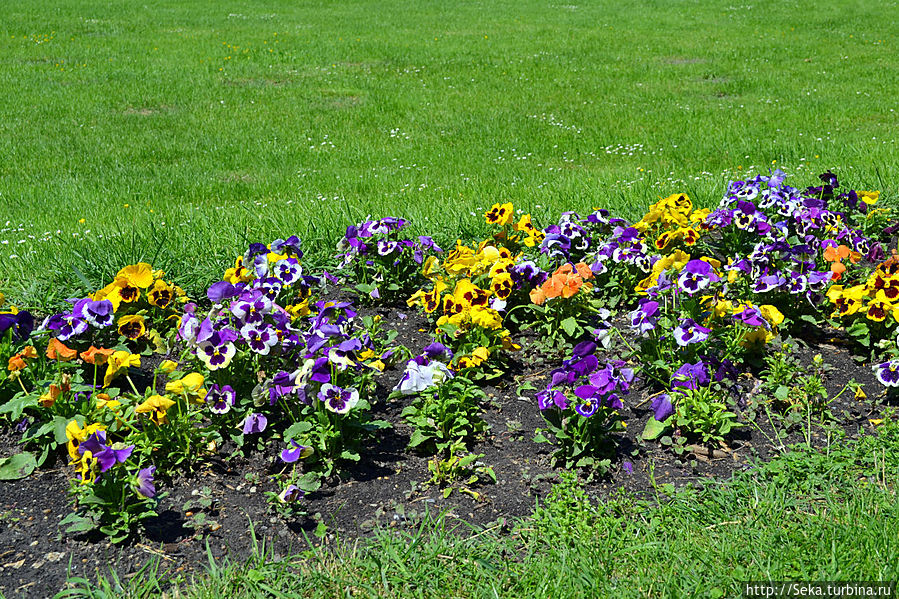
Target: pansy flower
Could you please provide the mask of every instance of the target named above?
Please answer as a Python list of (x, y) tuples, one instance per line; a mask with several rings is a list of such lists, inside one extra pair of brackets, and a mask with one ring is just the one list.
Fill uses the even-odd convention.
[(114, 352), (114, 350), (102, 348), (98, 348), (92, 345), (86, 350), (80, 353), (80, 357), (84, 362), (92, 365), (99, 366), (106, 364), (108, 359)]
[(278, 496), (279, 501), (282, 503), (291, 503), (299, 500), (304, 496), (304, 492), (294, 484), (291, 484), (284, 488)]
[(74, 463), (81, 477), (81, 484), (84, 485), (93, 484), (96, 480), (100, 472), (99, 461), (93, 456), (92, 452), (88, 451)]
[(107, 300), (112, 303), (115, 311), (117, 311), (122, 303), (133, 303), (140, 299), (140, 287), (134, 284), (127, 277), (117, 276), (114, 281), (102, 289), (96, 292), (92, 298), (94, 300)]
[(273, 266), (273, 273), (283, 284), (290, 286), (300, 280), (302, 273), (302, 269), (298, 261), (294, 258), (288, 258), (277, 261)]
[(78, 453), (82, 455), (89, 453), (96, 459), (98, 464), (100, 473), (106, 472), (117, 463), (124, 463), (131, 455), (136, 447), (133, 445), (127, 446), (117, 443), (112, 446), (107, 445), (107, 435), (105, 430), (99, 429), (94, 432), (83, 441), (77, 448)]
[(250, 322), (243, 326), (240, 331), (242, 337), (252, 351), (260, 355), (264, 356), (269, 354), (272, 347), (278, 344), (279, 340), (277, 333), (273, 328), (261, 322), (255, 323)]
[(123, 268), (117, 273), (116, 277), (125, 279), (132, 285), (144, 289), (150, 287), (153, 283), (153, 273), (152, 268), (148, 263), (140, 263), (130, 265)]
[(68, 362), (76, 358), (78, 354), (77, 350), (68, 347), (57, 338), (50, 338), (46, 352), (46, 356), (51, 360), (56, 360), (64, 362)]
[(760, 310), (752, 305), (745, 305), (742, 310), (741, 310), (734, 315), (735, 319), (747, 325), (755, 327), (767, 327), (768, 323), (764, 318)]
[(61, 341), (66, 341), (73, 337), (78, 336), (84, 333), (88, 330), (89, 326), (87, 321), (72, 314), (58, 314), (48, 317), (44, 322), (43, 328), (54, 331), (57, 338)]
[(444, 363), (429, 359), (425, 356), (418, 356), (409, 361), (401, 379), (394, 388), (405, 395), (419, 393), (441, 383), (445, 380), (454, 376)]
[(229, 412), (236, 402), (236, 393), (230, 385), (219, 386), (218, 384), (213, 384), (208, 390), (204, 399), (211, 412), (221, 415)]
[(144, 316), (139, 315), (127, 315), (119, 318), (118, 323), (118, 331), (120, 335), (129, 339), (134, 340), (141, 338), (146, 334), (146, 328)]
[(166, 393), (169, 393), (183, 396), (193, 403), (201, 403), (206, 395), (206, 391), (203, 388), (205, 380), (204, 375), (194, 372), (186, 375), (180, 379), (167, 382), (165, 387)]
[(153, 395), (135, 408), (135, 413), (142, 414), (148, 414), (151, 421), (158, 426), (168, 422), (166, 415), (168, 409), (175, 405), (176, 402), (167, 397), (158, 395)]
[(540, 392), (538, 392), (536, 396), (538, 407), (542, 412), (554, 406), (563, 410), (568, 408), (568, 401), (565, 395), (560, 391), (549, 386), (548, 388)]
[(227, 367), (236, 353), (236, 349), (232, 341), (237, 338), (233, 331), (228, 330), (226, 331), (217, 331), (207, 340), (199, 343), (197, 349), (197, 356), (206, 366), (210, 370), (217, 370)]
[(115, 309), (113, 303), (107, 299), (95, 301), (88, 297), (80, 300), (75, 303), (73, 307), (73, 315), (88, 322), (90, 324), (98, 328), (104, 328), (112, 325), (114, 320), (114, 313)]
[(786, 279), (778, 274), (772, 274), (759, 277), (754, 284), (753, 290), (758, 293), (765, 293), (777, 290), (786, 284)]
[(678, 279), (678, 287), (690, 295), (694, 295), (699, 292), (708, 288), (710, 284), (719, 280), (718, 276), (713, 270), (711, 264), (703, 260), (694, 259), (689, 261), (684, 267)]
[(245, 418), (240, 427), (244, 435), (261, 433), (267, 428), (267, 419), (263, 414), (257, 413), (250, 413)]
[(339, 414), (345, 414), (358, 404), (359, 398), (358, 391), (352, 388), (346, 389), (328, 383), (322, 385), (317, 397), (324, 403), (326, 409)]
[(98, 423), (94, 423), (86, 426), (82, 429), (76, 420), (71, 420), (67, 425), (65, 431), (68, 441), (68, 451), (70, 458), (74, 461), (78, 461), (81, 456), (78, 450), (79, 445), (96, 432), (100, 430), (105, 430), (105, 425)]
[(353, 353), (363, 348), (361, 342), (357, 339), (349, 339), (342, 342), (337, 347), (331, 347), (328, 351), (328, 360), (341, 372), (345, 370), (349, 367), (358, 364)]
[(147, 297), (150, 304), (160, 308), (167, 308), (174, 298), (174, 287), (160, 279), (155, 281), (152, 288), (147, 292)]
[(104, 387), (108, 387), (114, 379), (120, 372), (125, 371), (132, 367), (140, 367), (141, 363), (139, 355), (133, 354), (127, 351), (121, 350), (113, 353), (107, 360), (107, 371), (104, 377)]
[(672, 388), (681, 388), (693, 390), (709, 385), (710, 381), (707, 365), (701, 360), (694, 364), (685, 363), (676, 371), (672, 377)]
[[(598, 410), (600, 402), (596, 398), (590, 397), (583, 398), (581, 402), (575, 404), (574, 408), (576, 413), (583, 417), (589, 417), (594, 415)], [(576, 395), (577, 391), (575, 391)]]
[(663, 422), (669, 418), (674, 412), (674, 408), (669, 394), (661, 394), (654, 397), (651, 404), (652, 411), (653, 409), (655, 421)]
[(156, 470), (156, 466), (151, 466), (139, 470), (132, 483), (132, 489), (140, 495), (146, 498), (152, 498), (156, 496), (156, 490), (154, 482), (154, 475)]
[(272, 300), (259, 289), (246, 292), (240, 296), (239, 300), (231, 303), (230, 308), (231, 313), (243, 323), (262, 321), (264, 315), (269, 313), (272, 308)]
[(629, 313), (630, 324), (641, 336), (654, 329), (656, 325), (656, 319), (659, 312), (659, 303), (652, 300), (641, 299), (638, 308)]
[(61, 395), (70, 391), (70, 382), (71, 378), (70, 375), (64, 375), (64, 381), (59, 385), (55, 384), (50, 384), (47, 391), (39, 397), (39, 404), (43, 407), (48, 408), (52, 406)]
[(874, 366), (874, 371), (879, 382), (886, 387), (899, 387), (899, 359), (894, 359)]
[(712, 329), (710, 329), (698, 324), (693, 320), (687, 317), (679, 326), (675, 328), (674, 333), (675, 340), (680, 347), (685, 347), (691, 344), (698, 343), (707, 340)]
[(15, 340), (23, 341), (29, 336), (34, 327), (34, 319), (32, 314), (27, 311), (16, 311), (0, 313), (0, 338), (11, 329)]
[(288, 447), (283, 450), (280, 455), (281, 459), (286, 463), (292, 463), (310, 456), (313, 452), (313, 448), (311, 447), (298, 444), (295, 440), (291, 439), (288, 443)]
[(486, 222), (489, 224), (493, 224), (503, 226), (510, 224), (514, 217), (513, 203), (506, 203), (502, 204), (496, 203), (485, 214)]

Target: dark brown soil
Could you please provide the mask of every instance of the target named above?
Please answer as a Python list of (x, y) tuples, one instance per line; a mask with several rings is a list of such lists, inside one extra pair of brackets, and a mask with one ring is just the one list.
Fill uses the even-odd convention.
[[(400, 528), (415, 526), (425, 514), (443, 513), (478, 526), (526, 516), (547, 493), (558, 472), (551, 465), (551, 446), (533, 442), (534, 429), (543, 423), (531, 391), (525, 399), (516, 396), (517, 385), (525, 379), (540, 389), (557, 360), (540, 355), (524, 336), (525, 349), (517, 355), (508, 379), (485, 389), (489, 396), (483, 412), (492, 429), (474, 448), (495, 471), (498, 483), (476, 487), (482, 501), (455, 491), (445, 500), (440, 489), (424, 487), (421, 483), (429, 478), (426, 458), (405, 451), (411, 431), (398, 415), (411, 399), (386, 400), (401, 373), (397, 369), (383, 374), (374, 416), (390, 421), (394, 427), (365, 442), (361, 461), (303, 499), (309, 515), (287, 521), (272, 510), (264, 494), (277, 488), (266, 476), (274, 454), (228, 458), (224, 447), (221, 456), (199, 471), (162, 485), (159, 516), (148, 521), (138, 540), (116, 547), (100, 537), (71, 537), (61, 532), (57, 523), (71, 511), (66, 497), (71, 469), (62, 458), (24, 480), (0, 484), (0, 591), (8, 597), (47, 597), (64, 588), (67, 575), (93, 577), (112, 568), (123, 578), (156, 559), (173, 576), (200, 571), (207, 562), (206, 546), (217, 560), (226, 555), (238, 561), (252, 552), (253, 534), (279, 557), (314, 544), (331, 544), (368, 535), (374, 527)], [(737, 431), (730, 447), (696, 451), (681, 457), (656, 442), (644, 443), (639, 437), (650, 414), (645, 390), (637, 390), (627, 397), (624, 419), (631, 424), (618, 439), (618, 453), (609, 474), (588, 485), (589, 493), (602, 499), (621, 488), (641, 495), (653, 495), (653, 485), (669, 483), (679, 486), (709, 478), (725, 479), (736, 469), (750, 468), (754, 460), (769, 458), (778, 451), (778, 434), (766, 416)], [(810, 364), (813, 355), (820, 352), (833, 367), (825, 380), (832, 398), (851, 377), (863, 385), (870, 398), (881, 392), (868, 366), (860, 366), (842, 346), (821, 343), (800, 350), (803, 364)], [(879, 409), (856, 399), (848, 390), (828, 406), (836, 422), (851, 438), (870, 431)], [(428, 341), (426, 322), (412, 311), (401, 321), (397, 309), (380, 309), (384, 322), (400, 331), (399, 341), (417, 353)], [(0, 456), (18, 452), (18, 434), (8, 430), (0, 435)], [(738, 405), (752, 406), (753, 380), (746, 378)], [(799, 427), (780, 437), (786, 445), (804, 440)], [(821, 446), (828, 442), (823, 428), (811, 432), (811, 444)], [(197, 507), (201, 497), (212, 501), (208, 508)], [(621, 467), (629, 461), (634, 469)], [(192, 500), (195, 507), (183, 509)]]

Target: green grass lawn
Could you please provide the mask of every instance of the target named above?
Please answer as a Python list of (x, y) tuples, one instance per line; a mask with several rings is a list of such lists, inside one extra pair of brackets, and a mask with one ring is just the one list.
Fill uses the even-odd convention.
[(325, 256), (345, 225), (368, 214), (412, 217), (418, 229), (448, 240), (481, 225), (480, 212), (497, 200), (508, 200), (546, 220), (565, 210), (605, 206), (633, 218), (655, 197), (685, 190), (700, 203), (716, 202), (725, 180), (779, 166), (809, 184), (816, 173), (832, 167), (857, 189), (877, 188), (896, 196), (899, 25), (895, 3), (779, 2), (744, 4), (717, 1), (559, 4), (530, 2), (184, 2), (101, 3), (34, 0), (0, 5), (0, 289), (25, 306), (46, 309), (109, 278), (123, 263), (143, 259), (162, 267), (194, 293), (201, 292), (247, 242), (298, 232), (314, 255)]

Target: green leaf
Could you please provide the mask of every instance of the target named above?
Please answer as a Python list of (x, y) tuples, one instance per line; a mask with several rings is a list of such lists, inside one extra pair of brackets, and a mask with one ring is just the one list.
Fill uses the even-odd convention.
[(295, 439), (312, 428), (312, 424), (306, 421), (299, 421), (289, 427), (284, 431), (284, 439)]
[(812, 316), (807, 314), (804, 314), (799, 317), (800, 319), (813, 325), (817, 325), (818, 323), (816, 318)]
[(0, 480), (18, 480), (27, 477), (34, 471), (37, 466), (37, 462), (34, 455), (28, 452), (23, 452), (6, 458), (0, 459)]
[(37, 465), (38, 467), (42, 466), (48, 457), (50, 452), (50, 444), (45, 444), (42, 451), (41, 455), (37, 459)]
[(17, 420), (21, 419), (23, 411), (27, 408), (37, 406), (39, 397), (36, 395), (27, 395), (20, 393), (4, 404), (0, 405), (0, 413), (8, 413), (11, 420)]
[(297, 486), (305, 492), (312, 492), (318, 490), (321, 486), (321, 479), (318, 473), (314, 472), (305, 472), (296, 482)]
[(578, 328), (578, 323), (574, 317), (569, 317), (561, 321), (560, 325), (565, 331), (569, 336), (574, 336)]
[(661, 422), (655, 419), (655, 417), (650, 417), (647, 422), (641, 435), (642, 439), (648, 441), (655, 440), (662, 436), (662, 435), (668, 427), (668, 422), (670, 421)]
[(68, 419), (58, 415), (53, 418), (54, 434), (57, 444), (62, 445), (66, 444), (68, 442), (68, 438), (66, 434), (66, 428), (68, 423)]
[(779, 385), (774, 393), (775, 398), (781, 401), (787, 401), (789, 396), (790, 388), (784, 385)]
[(59, 525), (68, 527), (64, 530), (68, 533), (81, 533), (90, 531), (95, 528), (95, 523), (90, 519), (79, 515), (75, 513), (71, 513), (60, 521)]
[(459, 459), (458, 465), (463, 468), (465, 468), (481, 457), (483, 457), (482, 455), (474, 454), (469, 454), (464, 456)]
[(408, 446), (410, 448), (414, 448), (428, 441), (429, 437), (424, 434), (420, 429), (416, 429), (413, 433), (410, 439)]

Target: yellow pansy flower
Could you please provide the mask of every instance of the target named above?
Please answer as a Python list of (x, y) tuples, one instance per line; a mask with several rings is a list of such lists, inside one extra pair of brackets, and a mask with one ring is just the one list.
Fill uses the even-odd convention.
[(132, 285), (142, 289), (150, 287), (153, 283), (153, 271), (151, 265), (144, 263), (138, 263), (136, 264), (127, 266), (123, 268), (117, 273), (116, 278), (124, 278)]
[(194, 372), (186, 375), (182, 378), (178, 380), (168, 382), (165, 388), (166, 392), (179, 395), (183, 395), (195, 403), (202, 401), (206, 394), (206, 390), (202, 388), (204, 384), (205, 380), (202, 374)]
[(119, 318), (118, 323), (118, 330), (119, 334), (129, 339), (134, 340), (138, 339), (146, 334), (145, 318), (140, 315), (127, 315)]
[(141, 363), (139, 355), (133, 354), (127, 351), (120, 350), (113, 353), (107, 360), (107, 371), (104, 377), (104, 387), (108, 387), (121, 370), (126, 370), (131, 367), (140, 367)]
[(175, 405), (174, 401), (164, 396), (157, 395), (153, 395), (134, 409), (136, 413), (145, 413), (149, 415), (151, 421), (158, 425), (168, 423), (166, 415), (168, 409)]
[(501, 204), (498, 203), (493, 205), (485, 214), (486, 223), (504, 226), (510, 224), (514, 217), (514, 210), (513, 205), (512, 202)]
[(858, 197), (864, 202), (869, 205), (873, 205), (877, 203), (878, 199), (879, 199), (880, 191), (864, 191), (860, 190), (856, 192)]
[(784, 316), (775, 306), (766, 304), (758, 307), (764, 319), (773, 327), (779, 326), (784, 320)]
[(162, 308), (167, 307), (172, 301), (174, 299), (175, 293), (173, 286), (160, 279), (155, 281), (152, 287), (147, 294), (148, 301), (153, 305)]

